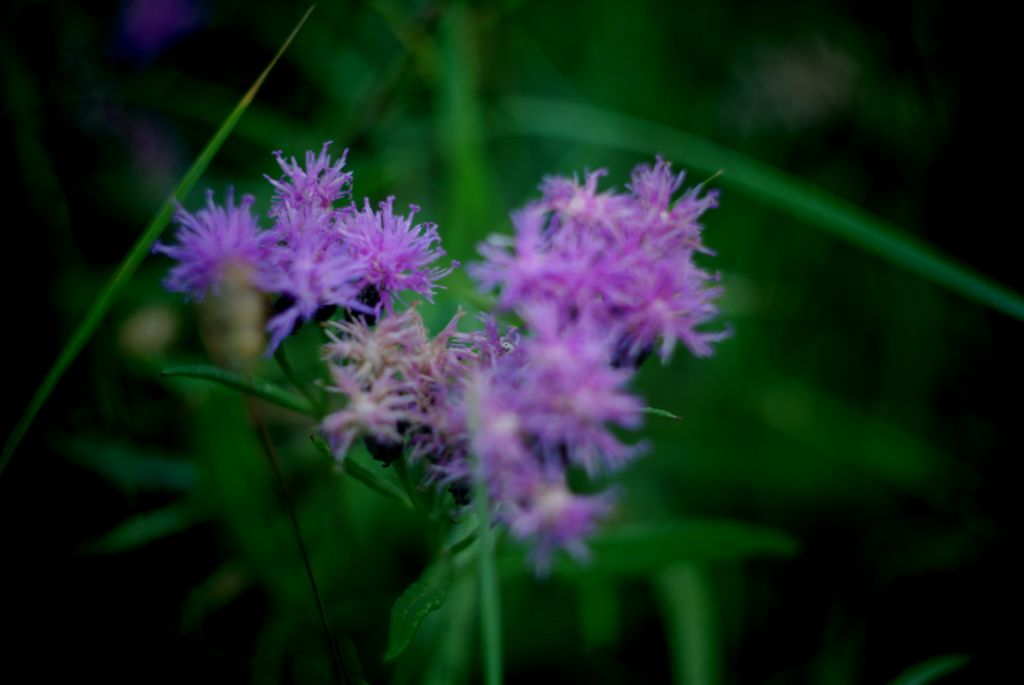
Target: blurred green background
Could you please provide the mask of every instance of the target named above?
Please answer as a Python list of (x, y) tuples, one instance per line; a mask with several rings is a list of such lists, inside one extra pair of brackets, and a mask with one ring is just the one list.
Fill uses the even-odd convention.
[[(561, 571), (540, 583), (504, 556), (505, 651), (508, 682), (885, 683), (924, 662), (938, 671), (971, 660), (941, 682), (979, 682), (1013, 667), (1017, 637), (1003, 626), (1019, 609), (1019, 567), (1011, 563), (1022, 371), (1020, 322), (964, 299), (744, 190), (723, 164), (721, 207), (707, 215), (706, 236), (726, 288), (722, 317), (736, 332), (709, 360), (677, 353), (667, 370), (648, 362), (636, 380), (648, 403), (680, 415), (679, 421), (650, 417), (643, 433), (655, 448), (619, 478), (624, 498), (615, 525), (676, 532), (649, 540), (636, 560)], [(714, 173), (677, 132), (713, 140), (854, 203), (1016, 290), (1024, 290), (1016, 239), (1019, 171), (1004, 170), (1020, 153), (1020, 107), (1011, 103), (1021, 13), (979, 3), (595, 2), (322, 2), (185, 203), (194, 209), (206, 187), (254, 193), (265, 212), (275, 149), (296, 155), (329, 139), (348, 149), (357, 198), (393, 195), (439, 223), (449, 254), (465, 262), (483, 235), (511, 230), (507, 212), (534, 196), (542, 175), (608, 167), (608, 184), (622, 188), (632, 167), (662, 151), (696, 183)], [(48, 404), (0, 483), (0, 682), (48, 682), (90, 676), (109, 682), (329, 682), (330, 666), (295, 543), (240, 399), (197, 382), (160, 379), (160, 368), (205, 359), (193, 310), (160, 288), (166, 260), (146, 261)], [(127, 0), (120, 3), (13, 2), (4, 5), (0, 51), (6, 162), (4, 257), (5, 436), (56, 353), (146, 223), (306, 9), (301, 3)], [(416, 519), (332, 468), (308, 443), (309, 423), (267, 409), (326, 605), (345, 654), (370, 683), (467, 683), (481, 680), (472, 570), (456, 577), (443, 607), (427, 618), (406, 654), (382, 664), (392, 603), (430, 561)], [(461, 303), (473, 307), (468, 278), (458, 274), (429, 316), (435, 327)], [(315, 337), (307, 331), (287, 343), (301, 374), (316, 377)]]

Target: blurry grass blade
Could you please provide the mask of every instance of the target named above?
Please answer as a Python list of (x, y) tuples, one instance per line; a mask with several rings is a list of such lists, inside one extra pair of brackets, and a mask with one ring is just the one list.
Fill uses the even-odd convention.
[[(388, 480), (373, 470), (358, 462), (353, 454), (348, 454), (342, 464), (342, 470), (348, 475), (358, 480), (371, 489), (384, 496), (399, 501), (407, 510), (414, 511), (414, 505), (402, 488)], [(326, 442), (318, 436), (312, 435), (311, 440), (318, 450), (334, 461), (334, 457)]]
[[(739, 560), (757, 556), (792, 557), (800, 547), (798, 541), (787, 533), (776, 529), (734, 521), (713, 519), (687, 519), (657, 523), (637, 524), (610, 529), (594, 537), (588, 545), (592, 553), (591, 560), (580, 563), (564, 558), (557, 559), (553, 565), (553, 572), (568, 575), (593, 573), (626, 576), (646, 576), (672, 564), (682, 562), (704, 562), (722, 560)], [(524, 572), (526, 567), (521, 551), (502, 558), (502, 570), (509, 573)]]
[(478, 559), (478, 578), (480, 598), (480, 620), (481, 642), (483, 652), (484, 684), (489, 685), (500, 685), (503, 680), (503, 670), (501, 601), (499, 573), (495, 558), (496, 534), (490, 523), (490, 509), (489, 494), (484, 478), (478, 478), (473, 492), (482, 529), (477, 547)]
[(666, 410), (647, 406), (648, 407), (643, 407), (642, 412), (650, 415), (677, 420), (681, 420), (680, 417)]
[(63, 375), (84, 347), (102, 321), (114, 300), (131, 278), (170, 219), (173, 212), (175, 201), (183, 200), (204, 172), (253, 99), (267, 77), (312, 12), (311, 6), (286, 39), (273, 58), (222, 124), (130, 250), (114, 274), (97, 297), (56, 358), (13, 429), (6, 439), (0, 459), (0, 474), (2, 474), (22, 438)]
[(962, 654), (950, 654), (933, 658), (909, 667), (889, 683), (889, 685), (924, 685), (935, 682), (944, 676), (962, 668), (970, 661), (970, 656)]
[(195, 489), (197, 478), (196, 469), (192, 464), (182, 460), (139, 451), (133, 448), (95, 440), (78, 438), (56, 444), (58, 452), (65, 454), (69, 460), (96, 473), (125, 491), (148, 490), (161, 490), (179, 492), (190, 492)]
[(315, 416), (314, 408), (306, 398), (292, 393), (272, 383), (235, 372), (208, 365), (184, 365), (162, 370), (161, 377), (183, 377), (211, 381), (246, 394), (253, 395), (272, 403), (309, 416)]
[(420, 625), (427, 615), (440, 608), (448, 596), (453, 580), (453, 574), (450, 563), (447, 559), (442, 558), (428, 568), (424, 572), (396, 601), (391, 613), (388, 647), (384, 656), (385, 661), (393, 660), (402, 654), (415, 635)]
[(667, 568), (656, 577), (655, 582), (665, 619), (674, 683), (678, 685), (715, 685), (721, 681), (721, 660), (714, 601), (710, 579), (706, 570), (695, 564), (677, 564)]
[(944, 255), (933, 247), (860, 208), (813, 185), (735, 151), (687, 132), (578, 103), (530, 97), (511, 97), (505, 100), (505, 110), (510, 117), (511, 133), (551, 137), (621, 149), (648, 155), (659, 152), (692, 168), (710, 172), (723, 170), (722, 183), (737, 187), (767, 204), (835, 234), (862, 248), (953, 291), (1018, 319), (1024, 319), (1024, 297)]
[(136, 515), (128, 519), (96, 540), (86, 545), (86, 551), (94, 553), (115, 553), (143, 546), (149, 543), (181, 532), (200, 522), (203, 518), (191, 503), (180, 502), (157, 510)]
[(441, 626), (440, 639), (431, 656), (431, 661), (425, 670), (422, 682), (426, 685), (458, 685), (469, 681), (468, 672), (471, 661), (470, 650), (465, 646), (473, 643), (473, 632), (476, 603), (475, 586), (472, 575), (462, 574), (455, 580), (447, 601), (440, 611)]

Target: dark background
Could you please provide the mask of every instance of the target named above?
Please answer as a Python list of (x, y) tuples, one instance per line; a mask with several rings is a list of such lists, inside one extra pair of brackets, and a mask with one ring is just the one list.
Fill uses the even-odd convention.
[[(1019, 249), (1020, 13), (985, 3), (627, 3), (601, 0), (587, 3), (321, 3), (186, 203), (195, 208), (205, 187), (255, 193), (266, 210), (275, 148), (296, 155), (329, 139), (348, 149), (357, 197), (393, 194), (438, 222), (451, 255), (471, 259), (475, 242), (492, 231), (509, 232), (508, 211), (533, 196), (541, 176), (606, 166), (609, 185), (623, 186), (631, 168), (662, 150), (653, 134), (647, 156), (531, 134), (532, 121), (516, 120), (511, 96), (528, 95), (578, 102), (707, 137), (849, 200), (1019, 292), (1024, 289)], [(1022, 373), (1020, 324), (732, 189), (725, 168), (722, 205), (705, 222), (727, 292), (722, 313), (736, 334), (706, 361), (677, 353), (667, 371), (648, 363), (637, 380), (649, 403), (683, 416), (680, 422), (650, 420), (644, 432), (656, 449), (624, 474), (623, 522), (717, 516), (780, 528), (801, 541), (795, 557), (691, 565), (708, 606), (705, 683), (884, 683), (915, 663), (946, 654), (969, 654), (970, 665), (944, 682), (976, 682), (1017, 670), (1020, 567), (1008, 556), (1015, 545)], [(316, 681), (328, 678), (318, 627), (265, 464), (252, 458), (253, 438), (237, 398), (157, 377), (170, 362), (204, 359), (193, 310), (159, 288), (167, 261), (149, 258), (42, 412), (0, 484), (0, 683), (99, 677), (103, 682)], [(3, 141), (6, 163), (3, 253), (4, 435), (99, 289), (181, 175), (307, 7), (295, 3), (8, 3), (2, 11)], [(369, 682), (477, 682), (479, 675), (471, 582), (460, 584), (396, 666), (381, 664), (391, 603), (427, 562), (415, 521), (336, 477), (308, 448), (306, 427), (273, 417), (334, 623), (359, 657)], [(667, 682), (671, 676), (662, 575), (648, 577), (508, 579), (504, 586), (508, 681)], [(124, 521), (165, 510), (173, 533), (112, 541), (101, 536)], [(111, 475), (111, 465), (138, 457), (163, 459), (162, 479)], [(452, 311), (469, 284), (456, 276), (432, 322)], [(312, 337), (297, 337), (292, 356), (315, 360)]]

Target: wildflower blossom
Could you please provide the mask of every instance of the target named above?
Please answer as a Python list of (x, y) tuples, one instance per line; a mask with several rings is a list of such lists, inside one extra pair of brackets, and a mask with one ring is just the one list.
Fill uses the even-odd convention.
[(253, 287), (277, 296), (274, 314), (267, 323), (270, 351), (305, 322), (328, 320), (339, 307), (346, 315), (324, 326), (329, 339), (322, 352), (333, 382), (327, 389), (344, 397), (344, 405), (323, 418), (320, 428), (340, 461), (358, 438), (386, 466), (406, 452), (411, 462), (423, 462), (427, 480), (450, 491), (458, 507), (467, 504), (474, 484), (486, 488), (493, 518), (530, 545), (533, 565), (543, 574), (560, 549), (579, 559), (587, 556), (586, 539), (613, 509), (614, 492), (583, 496), (567, 487), (567, 472), (575, 467), (591, 475), (619, 470), (645, 449), (644, 443), (620, 437), (617, 432), (640, 427), (643, 403), (628, 387), (637, 366), (656, 349), (665, 361), (679, 343), (700, 357), (711, 354), (713, 344), (729, 333), (702, 328), (717, 315), (718, 277), (699, 267), (694, 256), (714, 254), (702, 242), (701, 216), (717, 204), (717, 195), (697, 187), (680, 193), (685, 178), (662, 159), (635, 168), (625, 192), (599, 189), (603, 169), (576, 178), (550, 177), (541, 184), (541, 197), (513, 214), (514, 236), (491, 238), (479, 247), (484, 260), (469, 269), (483, 290), (498, 292), (498, 310), (513, 313), (523, 325), (503, 329), (493, 315), (482, 315), (482, 328), (460, 333), (461, 309), (436, 335), (430, 336), (416, 305), (396, 312), (403, 292), (431, 299), (441, 279), (458, 265), (437, 266), (444, 254), (436, 224), (414, 222), (419, 209), (411, 204), (408, 215), (395, 214), (393, 197), (376, 205), (340, 205), (351, 193), (352, 173), (344, 170), (345, 154), (332, 161), (326, 143), (318, 154), (307, 152), (304, 165), (276, 153), (283, 177), (273, 180), (272, 229), (261, 232), (251, 214), (252, 198), (221, 208), (212, 203), (194, 215), (179, 209), (179, 244), (154, 248), (178, 260), (166, 283), (199, 299), (229, 275), (254, 294)]
[(584, 540), (592, 535), (599, 522), (610, 514), (614, 505), (614, 494), (608, 492), (596, 495), (580, 495), (572, 493), (566, 486), (563, 478), (556, 478), (549, 481), (538, 481), (529, 497), (524, 498), (502, 515), (514, 537), (526, 541), (531, 545), (530, 558), (539, 573), (544, 574), (549, 568), (555, 552), (562, 548), (579, 561), (585, 560), (590, 556)]
[(401, 314), (383, 318), (372, 328), (364, 317), (357, 317), (354, 321), (330, 322), (327, 332), (330, 341), (324, 348), (324, 359), (338, 363), (345, 362), (355, 378), (361, 382), (368, 383), (384, 373), (405, 371), (422, 353), (427, 344), (427, 335), (417, 309), (412, 308)]
[(368, 435), (382, 442), (400, 443), (404, 440), (399, 426), (415, 422), (416, 413), (411, 384), (392, 374), (375, 379), (369, 386), (364, 386), (344, 367), (332, 366), (331, 371), (335, 384), (327, 389), (346, 395), (347, 407), (327, 416), (322, 423), (322, 428), (335, 455), (340, 461), (344, 458), (354, 440), (360, 435)]
[(722, 291), (712, 284), (716, 277), (698, 268), (693, 261), (694, 252), (712, 253), (701, 243), (700, 215), (717, 204), (716, 193), (700, 194), (699, 188), (687, 191), (673, 204), (672, 197), (682, 185), (683, 174), (674, 175), (668, 163), (659, 158), (653, 166), (640, 165), (633, 173), (629, 193), (598, 192), (597, 183), (604, 174), (602, 170), (588, 174), (584, 183), (556, 176), (542, 183), (542, 198), (512, 216), (516, 234), (512, 241), (491, 239), (479, 247), (485, 261), (469, 270), (485, 290), (499, 289), (499, 306), (519, 312), (537, 302), (557, 305), (561, 319), (568, 322), (582, 316), (594, 321), (599, 327), (620, 329), (628, 351), (634, 358), (661, 339), (660, 356), (666, 361), (679, 340), (700, 356), (710, 353), (710, 344), (726, 334), (704, 332), (697, 328), (718, 314), (714, 301)]
[(265, 176), (275, 190), (270, 217), (287, 217), (297, 215), (333, 214), (335, 203), (343, 197), (351, 194), (352, 172), (343, 172), (348, 150), (343, 151), (341, 157), (332, 162), (328, 152), (331, 141), (325, 142), (318, 156), (311, 151), (306, 151), (304, 167), (293, 158), (286, 160), (281, 151), (276, 151), (274, 155), (285, 177), (276, 180), (269, 176)]
[(267, 323), (270, 334), (269, 351), (273, 351), (299, 325), (312, 319), (325, 308), (341, 306), (366, 310), (358, 302), (359, 282), (362, 272), (358, 265), (353, 262), (342, 244), (312, 233), (289, 243), (275, 246), (269, 254), (261, 283), (265, 290), (282, 295), (277, 307), (278, 313)]
[(394, 197), (388, 197), (375, 212), (367, 198), (362, 209), (354, 212), (340, 224), (340, 235), (352, 257), (364, 269), (363, 286), (372, 287), (380, 296), (379, 306), (392, 312), (396, 293), (403, 291), (415, 292), (432, 301), (437, 280), (447, 275), (458, 265), (454, 263), (447, 268), (429, 266), (444, 256), (436, 224), (430, 223), (414, 224), (413, 220), (419, 208), (411, 204), (408, 216), (396, 215), (393, 210)]
[(178, 262), (171, 270), (164, 283), (168, 290), (182, 292), (200, 302), (209, 291), (216, 290), (228, 271), (249, 273), (250, 278), (255, 277), (267, 253), (267, 235), (260, 230), (251, 212), (254, 199), (251, 195), (243, 196), (240, 204), (235, 204), (233, 191), (229, 189), (225, 206), (215, 205), (213, 191), (208, 191), (206, 207), (192, 214), (179, 205), (174, 217), (179, 226), (176, 236), (178, 241), (176, 245), (154, 244), (153, 252), (165, 254)]

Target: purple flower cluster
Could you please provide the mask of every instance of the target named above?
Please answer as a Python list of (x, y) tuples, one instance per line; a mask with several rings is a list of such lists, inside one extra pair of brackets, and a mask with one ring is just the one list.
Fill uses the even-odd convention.
[(237, 207), (230, 194), (226, 207), (215, 206), (211, 193), (207, 207), (193, 214), (179, 207), (176, 217), (179, 227), (176, 245), (159, 244), (153, 249), (178, 261), (165, 282), (167, 288), (200, 300), (209, 292), (216, 293), (228, 267), (245, 267), (252, 287), (277, 297), (267, 325), (270, 352), (306, 321), (327, 319), (339, 308), (374, 318), (384, 309), (392, 311), (401, 291), (415, 292), (431, 300), (439, 279), (449, 273), (456, 263), (447, 268), (432, 266), (444, 255), (434, 223), (413, 223), (418, 208), (412, 206), (407, 217), (393, 212), (393, 198), (386, 199), (375, 211), (367, 199), (361, 208), (351, 201), (352, 172), (344, 171), (346, 155), (332, 161), (326, 142), (319, 153), (307, 152), (303, 164), (274, 153), (283, 175), (279, 178), (267, 177), (275, 191), (268, 217), (272, 222), (270, 229), (261, 229), (251, 211), (253, 198), (247, 195)]
[(560, 177), (546, 179), (541, 188), (543, 197), (512, 216), (516, 232), (513, 239), (493, 238), (480, 248), (486, 261), (470, 269), (484, 290), (500, 289), (499, 306), (527, 317), (537, 304), (553, 307), (557, 325), (572, 327), (580, 324), (618, 333), (616, 362), (631, 363), (648, 353), (660, 338), (660, 357), (665, 362), (679, 341), (700, 357), (711, 354), (710, 344), (724, 337), (727, 333), (702, 331), (697, 328), (717, 315), (714, 300), (722, 291), (713, 284), (717, 278), (699, 268), (693, 261), (694, 253), (714, 254), (702, 244), (700, 215), (717, 205), (717, 192), (701, 195), (699, 186), (672, 200), (685, 175), (673, 174), (669, 163), (659, 158), (653, 167), (642, 165), (634, 170), (628, 193), (599, 192), (597, 186), (604, 170), (588, 174), (584, 183)]
[(684, 180), (660, 157), (653, 166), (637, 166), (626, 194), (597, 189), (604, 170), (588, 174), (583, 182), (558, 176), (543, 181), (541, 198), (513, 214), (514, 237), (493, 237), (479, 248), (486, 261), (471, 266), (471, 273), (485, 290), (498, 290), (498, 309), (513, 312), (523, 321), (525, 336), (516, 351), (473, 379), (473, 418), (469, 423), (472, 443), (498, 513), (515, 536), (533, 540), (534, 560), (542, 570), (559, 547), (578, 557), (586, 553), (582, 540), (611, 509), (612, 493), (581, 497), (566, 488), (566, 469), (576, 466), (590, 474), (618, 470), (644, 447), (623, 444), (610, 429), (638, 427), (643, 403), (626, 389), (633, 371), (657, 345), (665, 362), (679, 341), (700, 357), (711, 354), (711, 344), (729, 333), (699, 330), (718, 313), (713, 301), (721, 292), (715, 278), (694, 263), (695, 253), (712, 254), (702, 243), (700, 215), (717, 204), (717, 195), (694, 188), (675, 198)]
[(503, 328), (492, 315), (482, 316), (483, 326), (470, 334), (458, 331), (462, 310), (438, 333), (431, 337), (416, 306), (396, 309), (400, 292), (415, 292), (430, 300), (440, 279), (452, 270), (435, 265), (444, 253), (434, 224), (415, 224), (416, 206), (405, 216), (394, 214), (392, 197), (375, 207), (350, 203), (352, 177), (341, 159), (332, 162), (325, 146), (318, 156), (308, 152), (304, 165), (277, 155), (284, 177), (274, 180), (273, 228), (262, 232), (250, 212), (252, 198), (220, 208), (212, 203), (194, 215), (179, 210), (179, 245), (156, 248), (178, 260), (166, 284), (199, 298), (216, 287), (228, 265), (242, 265), (257, 288), (279, 295), (275, 315), (268, 321), (272, 348), (304, 321), (329, 319), (334, 308), (344, 307), (353, 315), (327, 322), (323, 357), (333, 382), (328, 389), (345, 397), (345, 405), (323, 418), (321, 428), (339, 461), (359, 438), (384, 465), (402, 457), (425, 462), (429, 480), (450, 490), (458, 506), (466, 504), (474, 487), (485, 487), (495, 520), (503, 522), (514, 537), (529, 541), (534, 565), (543, 573), (559, 549), (581, 559), (587, 552), (584, 541), (613, 509), (615, 493), (579, 494), (568, 488), (572, 468), (591, 476), (619, 471), (646, 446), (625, 441), (618, 434), (640, 426), (644, 404), (628, 387), (635, 370), (655, 348), (664, 362), (680, 342), (697, 356), (706, 356), (727, 331), (708, 332), (700, 327), (716, 316), (717, 277), (697, 267), (695, 254), (713, 254), (702, 243), (700, 215), (717, 204), (717, 195), (697, 187), (678, 194), (684, 180), (663, 160), (636, 168), (626, 192), (599, 191), (600, 170), (583, 181), (551, 177), (541, 184), (542, 198), (513, 214), (514, 237), (492, 237), (479, 248), (485, 259), (470, 270), (485, 291), (497, 291), (497, 314), (514, 315), (523, 325)]

